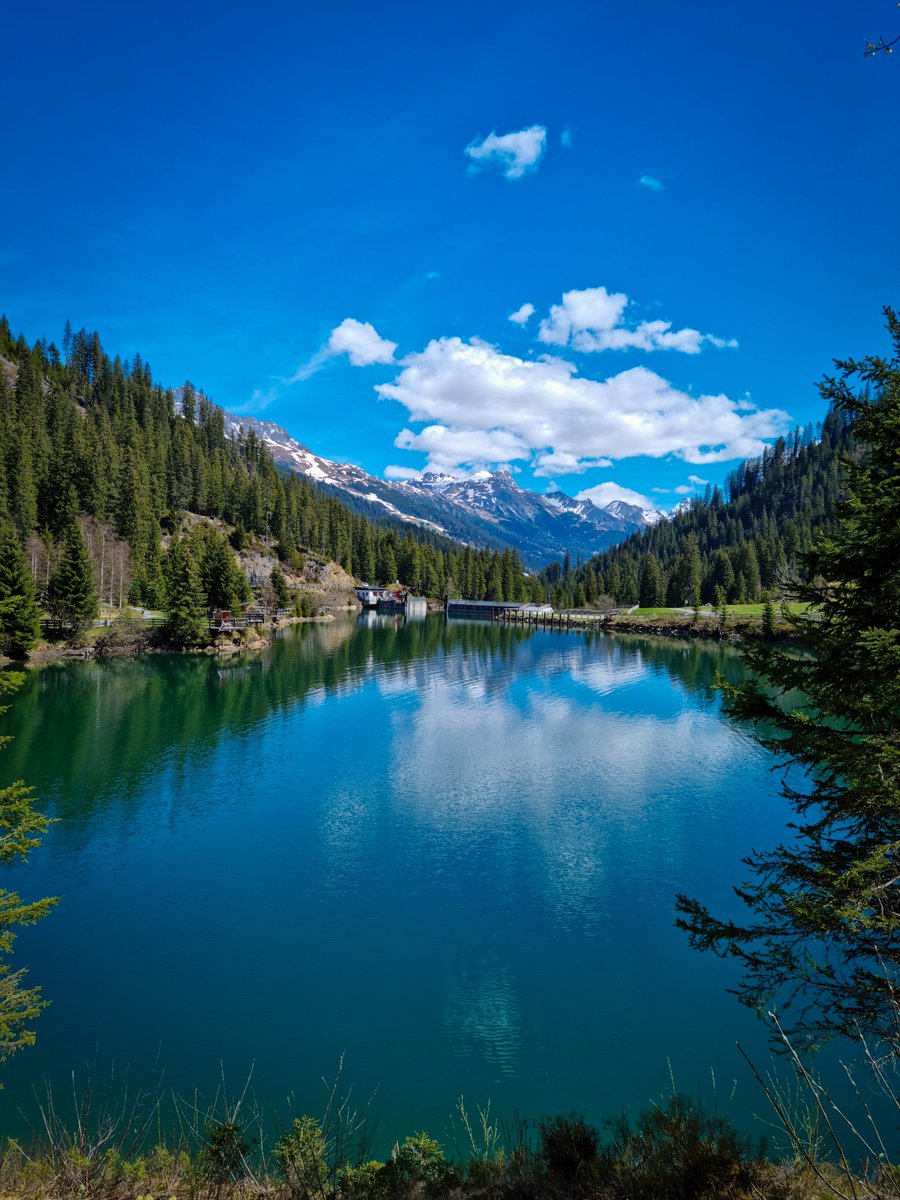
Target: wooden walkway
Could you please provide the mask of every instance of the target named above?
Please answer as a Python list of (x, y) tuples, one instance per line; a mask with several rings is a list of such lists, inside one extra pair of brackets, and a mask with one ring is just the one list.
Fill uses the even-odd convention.
[(569, 632), (580, 632), (608, 628), (609, 620), (606, 614), (564, 611), (547, 613), (528, 612), (514, 609), (498, 613), (493, 619), (499, 623), (512, 626), (538, 628)]
[[(219, 633), (238, 631), (265, 625), (289, 615), (290, 609), (279, 609), (274, 611), (270, 610), (265, 613), (254, 613), (248, 617), (233, 617), (225, 619), (213, 616), (204, 617), (204, 621), (210, 632)], [(71, 632), (71, 626), (65, 622), (53, 617), (41, 617), (40, 621), (42, 636), (49, 638), (63, 638)], [(139, 616), (135, 614), (126, 614), (124, 618), (147, 628), (158, 628), (165, 626), (167, 618), (163, 616)], [(119, 617), (94, 618), (88, 625), (94, 628), (108, 628), (114, 626)]]

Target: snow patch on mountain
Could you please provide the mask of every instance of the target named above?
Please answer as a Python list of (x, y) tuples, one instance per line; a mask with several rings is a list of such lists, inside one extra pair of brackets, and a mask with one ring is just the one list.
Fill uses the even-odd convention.
[[(601, 507), (588, 500), (577, 500), (560, 491), (542, 494), (521, 488), (507, 468), (463, 478), (427, 471), (421, 477), (395, 481), (378, 478), (355, 466), (331, 461), (316, 454), (274, 422), (224, 413), (225, 433), (235, 439), (253, 432), (265, 445), (277, 464), (300, 474), (365, 512), (379, 511), (399, 521), (477, 545), (516, 548), (527, 565), (533, 568), (566, 555), (589, 557), (626, 538), (632, 532), (663, 519), (665, 514), (617, 501)], [(176, 405), (183, 408), (183, 389), (176, 389)]]

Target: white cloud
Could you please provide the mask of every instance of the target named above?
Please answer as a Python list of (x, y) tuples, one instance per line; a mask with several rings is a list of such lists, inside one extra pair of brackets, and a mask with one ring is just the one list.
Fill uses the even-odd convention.
[(405, 357), (398, 378), (375, 389), (381, 397), (396, 400), (406, 408), (411, 421), (429, 424), (420, 434), (404, 429), (396, 444), (426, 452), (435, 466), (501, 462), (530, 457), (546, 477), (561, 463), (570, 474), (599, 460), (644, 455), (660, 458), (669, 454), (696, 465), (761, 454), (765, 440), (782, 434), (790, 419), (780, 410), (743, 410), (726, 395), (688, 395), (645, 367), (635, 367), (600, 381), (578, 376), (576, 365), (554, 355), (531, 361), (503, 353), (481, 340), (434, 339), (421, 351)]
[(650, 490), (656, 494), (662, 494), (666, 495), (671, 494), (671, 489), (664, 488), (660, 487), (654, 487)]
[(619, 500), (646, 509), (651, 509), (655, 507), (648, 498), (633, 490), (608, 481), (577, 493), (575, 499), (580, 500), (588, 499), (601, 508), (615, 500)]
[(552, 306), (549, 317), (541, 322), (539, 336), (544, 343), (565, 346), (573, 336), (585, 331), (612, 330), (620, 321), (628, 302), (628, 297), (621, 293), (609, 293), (604, 286), (594, 288), (569, 291), (563, 295), (561, 304)]
[(599, 469), (613, 467), (613, 462), (607, 458), (583, 459), (576, 454), (563, 451), (554, 451), (540, 453), (534, 461), (534, 475), (540, 477), (551, 477), (560, 475), (581, 474), (590, 469)]
[(493, 166), (500, 170), (507, 179), (518, 179), (535, 170), (546, 149), (547, 130), (544, 126), (535, 125), (526, 129), (501, 135), (493, 132), (480, 142), (474, 141), (465, 148), (465, 152), (472, 161), (469, 168), (470, 172), (477, 172), (484, 166)]
[(698, 354), (705, 341), (717, 347), (737, 347), (736, 339), (726, 340), (688, 328), (673, 331), (671, 322), (661, 320), (643, 321), (635, 326), (627, 326), (622, 322), (630, 299), (623, 293), (610, 293), (604, 286), (579, 290), (575, 289), (563, 294), (561, 304), (551, 306), (549, 316), (541, 322), (538, 337), (546, 344), (562, 346), (570, 345), (575, 349), (584, 352), (632, 348), (647, 351), (670, 349), (689, 354)]
[(506, 429), (476, 429), (452, 428), (439, 424), (432, 424), (417, 433), (405, 428), (397, 436), (393, 444), (399, 449), (420, 451), (428, 454), (429, 467), (445, 473), (464, 464), (473, 469), (483, 469), (488, 464), (506, 464), (518, 459), (529, 460), (532, 450), (521, 437)]
[(654, 176), (650, 175), (642, 175), (638, 181), (639, 185), (644, 187), (654, 192), (660, 192), (664, 190), (664, 185), (661, 180)]
[(508, 317), (509, 321), (521, 325), (526, 324), (535, 311), (534, 305), (528, 302), (526, 302)]
[(334, 356), (346, 353), (353, 366), (366, 366), (378, 363), (386, 364), (393, 362), (397, 344), (381, 337), (370, 323), (364, 323), (352, 318), (347, 318), (331, 332), (326, 348), (329, 354)]
[(387, 465), (384, 470), (385, 479), (404, 481), (420, 479), (424, 473), (422, 468), (414, 468), (398, 465)]
[(388, 364), (393, 363), (397, 344), (381, 337), (370, 323), (361, 322), (353, 318), (346, 318), (332, 330), (326, 343), (308, 359), (300, 364), (290, 377), (277, 377), (267, 388), (255, 388), (248, 403), (231, 409), (236, 413), (262, 411), (282, 395), (286, 388), (311, 378), (336, 357), (346, 353), (352, 366), (367, 366), (377, 363)]
[(693, 493), (695, 489), (689, 485), (680, 485), (674, 488), (675, 495), (688, 495)]
[(571, 130), (567, 125), (564, 129), (561, 135), (560, 142), (564, 148), (571, 148), (572, 142), (572, 135)]
[(688, 479), (690, 483), (696, 486), (703, 486), (708, 485), (709, 481), (694, 474), (689, 474)]

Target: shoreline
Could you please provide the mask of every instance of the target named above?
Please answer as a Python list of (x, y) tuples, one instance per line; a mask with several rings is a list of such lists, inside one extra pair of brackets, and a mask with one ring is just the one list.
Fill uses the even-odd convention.
[[(154, 630), (148, 627), (114, 641), (104, 643), (100, 638), (83, 645), (43, 642), (28, 652), (24, 658), (13, 658), (0, 654), (0, 668), (36, 669), (66, 661), (86, 661), (103, 658), (134, 657), (138, 655), (162, 653), (215, 656), (226, 656), (265, 649), (270, 643), (270, 635), (282, 629), (299, 624), (328, 624), (336, 619), (335, 612), (310, 617), (296, 616), (284, 617), (260, 627), (253, 637), (245, 638), (242, 630), (230, 635), (222, 635), (207, 645), (191, 647), (180, 647), (169, 644), (154, 635)], [(113, 624), (102, 632), (115, 628)]]
[[(151, 628), (136, 631), (133, 636), (105, 642), (100, 637), (94, 642), (79, 646), (62, 643), (41, 643), (20, 660), (0, 654), (0, 668), (35, 669), (65, 661), (86, 661), (99, 658), (132, 657), (141, 654), (165, 653), (216, 656), (226, 656), (262, 650), (270, 644), (270, 635), (281, 629), (300, 624), (326, 624), (357, 610), (350, 606), (319, 615), (284, 617), (260, 627), (256, 637), (243, 637), (244, 630), (221, 636), (206, 646), (176, 647), (154, 637)], [(612, 616), (593, 625), (572, 625), (561, 632), (583, 633), (594, 630), (602, 633), (680, 640), (726, 643), (734, 647), (763, 641), (760, 623), (752, 620), (731, 619), (724, 629), (719, 620), (712, 618), (693, 619), (689, 617), (668, 619)], [(790, 628), (780, 628), (772, 640), (782, 642), (798, 640)]]

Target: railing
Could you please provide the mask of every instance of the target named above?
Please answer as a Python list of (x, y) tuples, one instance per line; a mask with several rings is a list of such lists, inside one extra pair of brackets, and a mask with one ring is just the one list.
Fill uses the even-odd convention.
[[(291, 614), (291, 609), (279, 609), (263, 613), (255, 613), (245, 617), (230, 618), (224, 621), (210, 616), (205, 619), (207, 627), (212, 631), (226, 632), (244, 630), (252, 626), (262, 625), (273, 619), (281, 619)], [(167, 616), (140, 616), (132, 614), (122, 616), (95, 618), (89, 624), (90, 628), (111, 628), (120, 620), (131, 621), (146, 628), (159, 628), (166, 625)], [(72, 624), (56, 617), (40, 617), (42, 637), (63, 637), (71, 633)]]
[(562, 631), (579, 631), (605, 627), (609, 622), (609, 615), (604, 613), (592, 613), (580, 611), (531, 612), (520, 609), (513, 609), (498, 613), (494, 619), (502, 623), (518, 626), (530, 626), (535, 628), (556, 629)]

